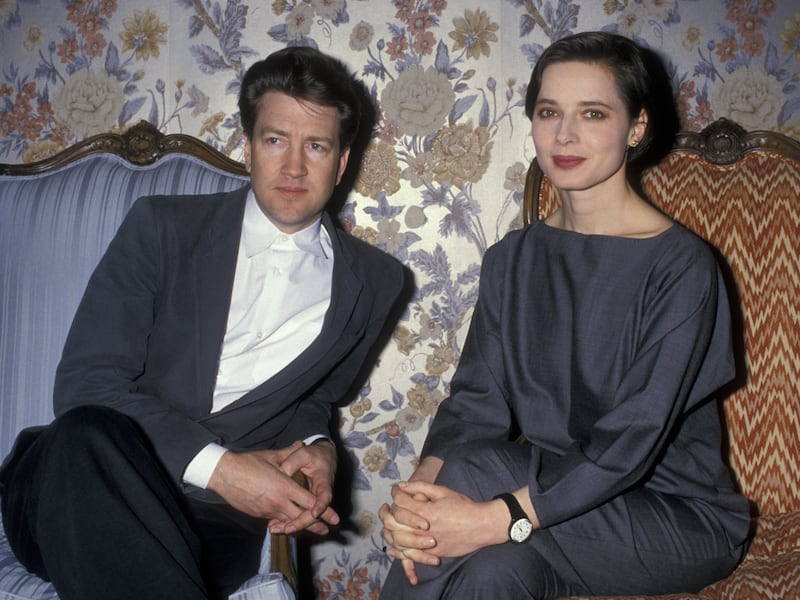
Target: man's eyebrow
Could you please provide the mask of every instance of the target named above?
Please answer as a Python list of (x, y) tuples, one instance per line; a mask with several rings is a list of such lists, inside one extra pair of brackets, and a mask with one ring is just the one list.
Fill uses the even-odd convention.
[[(259, 136), (270, 135), (270, 134), (282, 137), (289, 137), (289, 133), (287, 131), (268, 125), (263, 125), (259, 130)], [(326, 142), (334, 146), (335, 141), (333, 137), (321, 135), (310, 135), (305, 138), (305, 141), (318, 142)]]

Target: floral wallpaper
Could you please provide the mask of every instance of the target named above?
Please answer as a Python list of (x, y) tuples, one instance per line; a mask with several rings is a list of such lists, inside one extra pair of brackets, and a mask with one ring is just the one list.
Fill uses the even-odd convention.
[(500, 0), (490, 3), (471, 0), (235, 0), (0, 0), (0, 162), (29, 162), (48, 155), (87, 136), (149, 120), (165, 132), (193, 134), (238, 160), (243, 142), (236, 106), (240, 78), (250, 63), (284, 45), (312, 45), (343, 59), (364, 80), (378, 107), (379, 121), (354, 189), (340, 216), (349, 231), (402, 260), (416, 274), (416, 292), (365, 387), (340, 413), (339, 432), (351, 464), (343, 506), (352, 505), (351, 522), (336, 540), (315, 544), (311, 551), (316, 598), (376, 598), (388, 568), (376, 512), (394, 482), (411, 475), (431, 417), (447, 393), (476, 299), (480, 260), (486, 248), (520, 223), (519, 212), (526, 168), (534, 152), (522, 106), (530, 68), (549, 41), (592, 28), (620, 32), (662, 52), (669, 60), (685, 129), (698, 130), (720, 116), (732, 118), (748, 129), (773, 129), (800, 138), (800, 10), (794, 2), (771, 0)]

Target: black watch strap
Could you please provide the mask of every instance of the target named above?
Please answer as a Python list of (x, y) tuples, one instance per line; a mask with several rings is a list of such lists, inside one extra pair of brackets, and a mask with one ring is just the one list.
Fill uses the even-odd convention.
[(527, 515), (514, 495), (510, 493), (501, 493), (494, 497), (494, 499), (500, 499), (504, 501), (511, 515), (510, 524), (508, 530), (509, 539), (512, 543), (519, 544), (526, 542), (531, 536), (533, 529), (532, 523)]
[(500, 499), (504, 501), (508, 507), (511, 516), (513, 522), (521, 519), (529, 519), (519, 502), (513, 494), (509, 493), (502, 493), (495, 496), (493, 499)]

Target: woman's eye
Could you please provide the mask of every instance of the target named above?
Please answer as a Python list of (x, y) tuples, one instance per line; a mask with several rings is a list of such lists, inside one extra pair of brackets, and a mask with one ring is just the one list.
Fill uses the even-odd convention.
[(587, 116), (591, 119), (603, 119), (605, 115), (600, 111), (595, 110), (591, 110), (587, 112)]

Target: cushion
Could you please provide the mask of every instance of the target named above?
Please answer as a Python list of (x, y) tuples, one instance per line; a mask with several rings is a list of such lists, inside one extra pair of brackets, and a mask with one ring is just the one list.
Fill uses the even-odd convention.
[[(68, 329), (89, 277), (133, 201), (140, 196), (155, 194), (193, 194), (232, 190), (245, 185), (248, 179), (210, 166), (201, 160), (182, 154), (168, 154), (150, 166), (134, 166), (129, 162), (112, 154), (94, 154), (51, 172), (29, 176), (0, 176), (0, 359), (0, 458), (7, 455), (19, 430), (27, 426), (47, 423), (53, 418), (52, 405), (53, 378)], [(0, 527), (0, 600), (57, 599), (53, 586), (28, 573), (16, 560)], [(241, 600), (280, 596), (258, 596), (255, 590)], [(272, 583), (270, 589), (279, 590), (279, 584)]]
[(800, 511), (800, 480), (789, 475), (800, 473), (800, 338), (797, 334), (800, 321), (800, 163), (765, 151), (751, 153), (732, 165), (711, 165), (692, 152), (674, 153), (644, 178), (645, 190), (654, 203), (719, 249), (738, 297), (733, 303), (742, 310), (738, 316), (743, 325), (743, 351), (740, 355), (740, 378), (736, 383), (739, 387), (725, 400), (724, 409), (730, 440), (730, 460), (744, 494), (756, 503), (760, 515)]
[(31, 574), (17, 561), (9, 545), (4, 531), (0, 524), (0, 600), (58, 600), (58, 597), (51, 583), (46, 582)]
[(0, 372), (4, 373), (0, 381), (0, 458), (8, 453), (18, 431), (27, 426), (52, 421), (52, 399), (53, 379), (70, 323), (91, 273), (133, 201), (142, 195), (225, 191), (241, 187), (248, 180), (214, 168), (188, 155), (169, 154), (151, 166), (137, 167), (114, 155), (91, 155), (55, 171), (33, 176), (0, 176), (0, 332)]

